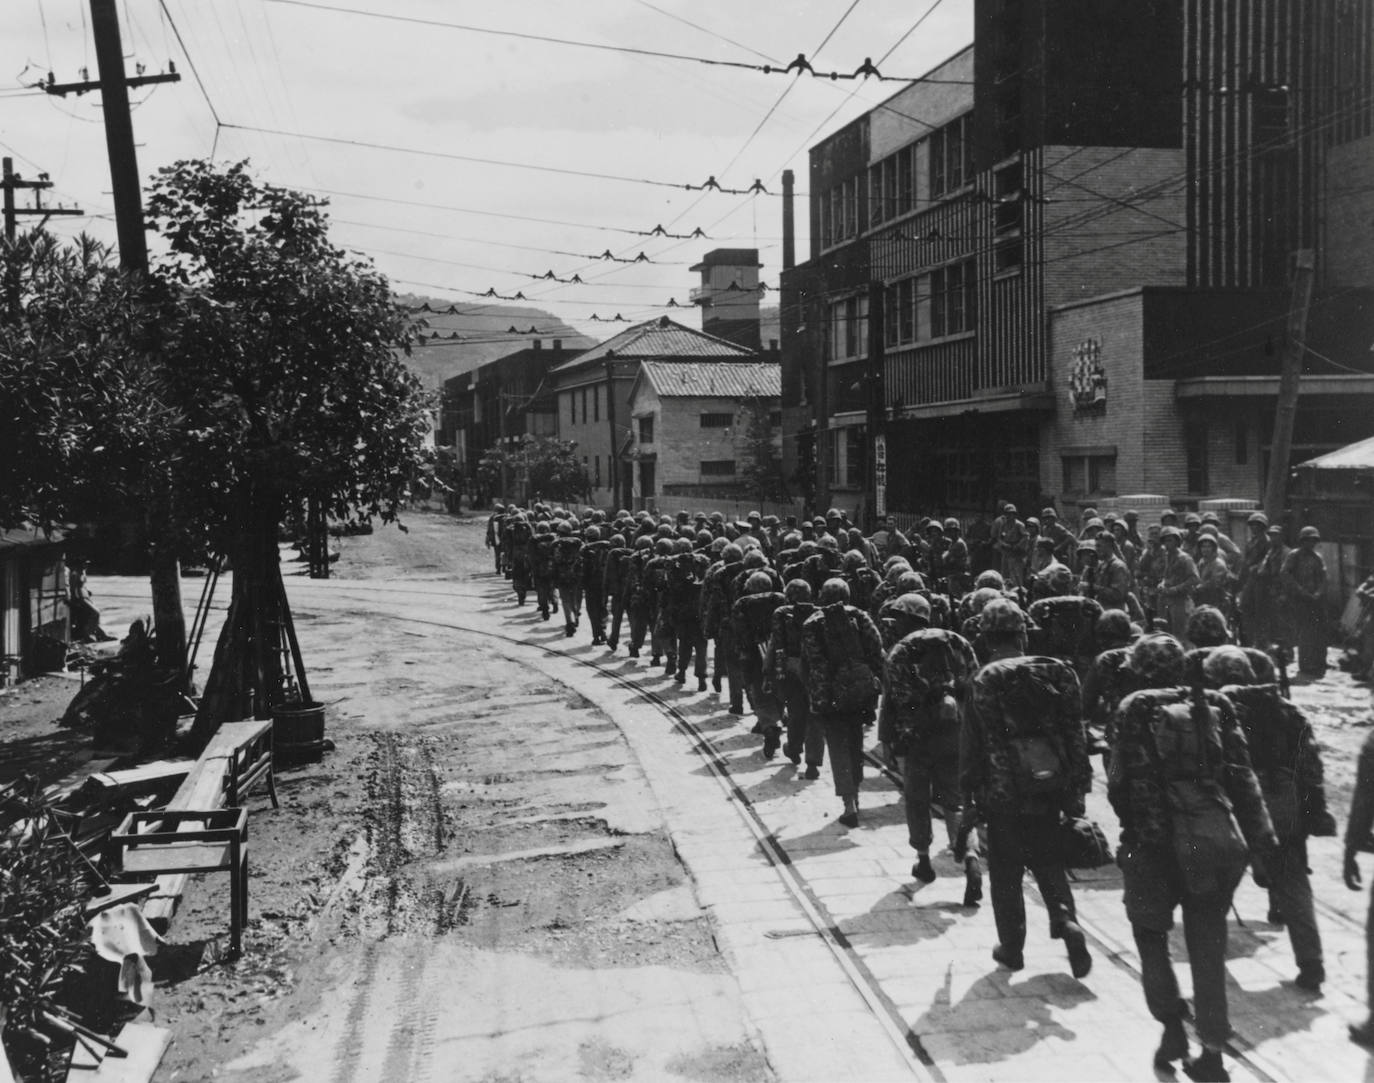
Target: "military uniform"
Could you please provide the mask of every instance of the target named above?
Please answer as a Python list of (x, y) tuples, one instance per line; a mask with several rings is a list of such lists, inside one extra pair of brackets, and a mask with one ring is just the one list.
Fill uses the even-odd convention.
[(567, 533), (561, 533), (552, 544), (552, 560), (553, 578), (564, 614), (565, 636), (572, 637), (579, 623), (581, 610), (582, 573), (581, 560), (582, 539)]
[[(1287, 554), (1282, 567), (1282, 575), (1291, 610), (1297, 648), (1299, 671), (1305, 675), (1318, 678), (1326, 673), (1327, 633), (1327, 616), (1325, 604), (1326, 570), (1323, 558), (1315, 549), (1301, 547)], [(1303, 535), (1313, 528), (1304, 528)]]
[(604, 581), (607, 560), (610, 550), (609, 542), (598, 539), (584, 541), (582, 556), (583, 596), (594, 645), (604, 644), (606, 628), (606, 599)]

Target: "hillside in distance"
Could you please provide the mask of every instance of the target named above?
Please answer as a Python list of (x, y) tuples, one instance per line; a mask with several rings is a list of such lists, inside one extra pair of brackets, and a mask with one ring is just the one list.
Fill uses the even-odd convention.
[(411, 293), (397, 294), (398, 302), (414, 310), (416, 318), (425, 322), (416, 328), (417, 340), (406, 363), (428, 389), (436, 389), (447, 379), (514, 352), (531, 346), (537, 338), (549, 349), (557, 339), (565, 348), (586, 349), (596, 344), (596, 340), (583, 335), (547, 311), (531, 306), (503, 303), (460, 303)]

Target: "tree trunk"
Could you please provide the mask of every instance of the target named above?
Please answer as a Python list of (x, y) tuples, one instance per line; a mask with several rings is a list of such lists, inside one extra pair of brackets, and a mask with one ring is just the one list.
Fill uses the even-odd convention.
[(241, 501), (240, 530), (229, 550), (232, 584), (229, 612), (218, 641), (192, 733), (193, 744), (202, 748), (222, 723), (250, 717), (271, 718), (272, 710), (288, 699), (288, 681), (292, 678), (283, 658), (287, 601), (281, 575), (277, 535), (281, 507), (275, 499), (256, 498), (251, 489)]

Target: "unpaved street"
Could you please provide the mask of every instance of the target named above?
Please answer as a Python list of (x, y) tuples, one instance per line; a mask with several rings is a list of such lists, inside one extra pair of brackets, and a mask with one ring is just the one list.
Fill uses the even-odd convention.
[[(248, 957), (233, 966), (205, 965), (207, 939), (222, 940), (226, 913), (215, 883), (200, 885), (171, 931), (174, 947), (156, 962), (162, 1010), (177, 1038), (160, 1078), (381, 1080), (692, 1079), (1138, 1079), (1147, 1071), (1158, 1030), (1145, 1010), (1116, 868), (1081, 875), (1074, 892), (1097, 964), (1085, 982), (1069, 978), (1061, 947), (1043, 937), (1044, 910), (1032, 886), (1025, 973), (1000, 971), (987, 954), (995, 939), (989, 909), (961, 906), (962, 880), (942, 853), (932, 885), (912, 881), (900, 795), (870, 764), (859, 830), (844, 831), (828, 781), (805, 783), (789, 762), (762, 760), (755, 739), (714, 693), (689, 693), (640, 662), (606, 654), (519, 609), (481, 547), (481, 524), (419, 513), (407, 533), (344, 539), (339, 579), (289, 581), (317, 696), (332, 703), (329, 727), (340, 748), (322, 764), (283, 772), (284, 808), (255, 803), (251, 826), (255, 875)], [(1343, 1029), (1364, 1011), (1363, 897), (1338, 882), (1339, 840), (1320, 839), (1311, 850), (1329, 978), (1321, 998), (1296, 991), (1286, 932), (1265, 922), (1265, 894), (1248, 881), (1238, 893), (1229, 954), (1235, 1079), (1359, 1079), (1368, 1062)], [(1337, 674), (1294, 695), (1311, 713), (1326, 751), (1337, 812), (1345, 815), (1351, 755), (1368, 726), (1368, 692)], [(107, 580), (98, 585), (106, 609), (137, 613), (145, 584)], [(1089, 811), (1115, 836), (1100, 780)], [(419, 578), (371, 578), (370, 566), (396, 571), (412, 561)]]

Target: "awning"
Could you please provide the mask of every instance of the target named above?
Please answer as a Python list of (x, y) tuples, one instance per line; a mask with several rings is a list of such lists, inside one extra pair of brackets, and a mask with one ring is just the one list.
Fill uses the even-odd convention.
[(904, 405), (897, 410), (896, 420), (922, 420), (953, 417), (971, 414), (991, 414), (1023, 411), (1032, 412), (1053, 412), (1055, 408), (1055, 394), (1049, 391), (1013, 391), (1009, 392), (930, 404)]
[[(1254, 397), (1276, 397), (1278, 393), (1279, 376), (1205, 376), (1176, 380), (1175, 385), (1176, 399)], [(1306, 375), (1301, 378), (1300, 395), (1351, 396), (1374, 395), (1374, 375), (1352, 374), (1335, 375)]]
[(1370, 471), (1374, 471), (1374, 436), (1298, 464), (1295, 469)]

